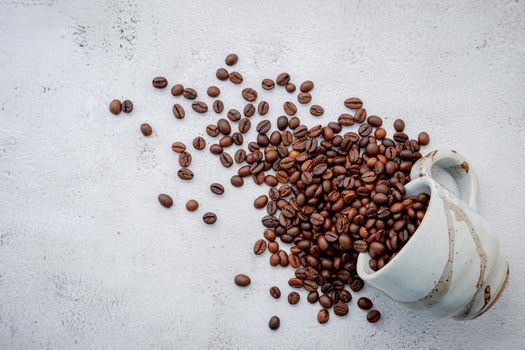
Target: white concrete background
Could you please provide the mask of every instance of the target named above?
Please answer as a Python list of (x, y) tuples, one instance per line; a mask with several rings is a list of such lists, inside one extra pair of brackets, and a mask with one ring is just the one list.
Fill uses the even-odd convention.
[[(523, 258), (525, 111), (525, 6), (523, 1), (402, 1), (295, 1), (119, 1), (1, 0), (0, 7), (0, 349), (360, 349), (523, 349), (525, 268)], [(325, 123), (344, 111), (342, 100), (351, 94), (363, 97), (370, 112), (384, 117), (389, 125), (398, 116), (405, 117), (411, 136), (424, 129), (432, 133), (432, 148), (449, 147), (464, 153), (479, 174), (481, 185), (481, 212), (492, 221), (511, 266), (511, 285), (491, 312), (474, 321), (429, 320), (398, 305), (370, 287), (360, 294), (371, 295), (384, 316), (379, 325), (370, 325), (353, 303), (348, 317), (320, 326), (314, 318), (319, 307), (303, 302), (293, 307), (268, 297), (268, 288), (275, 283), (287, 294), (286, 282), (292, 271), (269, 267), (266, 256), (257, 259), (251, 252), (253, 242), (261, 235), (260, 214), (251, 207), (252, 198), (264, 190), (250, 184), (242, 191), (229, 186), (230, 171), (217, 167), (218, 161), (207, 152), (193, 152), (196, 177), (190, 184), (183, 184), (175, 175), (178, 164), (169, 144), (178, 139), (189, 143), (216, 115), (198, 116), (189, 111), (186, 120), (175, 120), (170, 112), (174, 99), (167, 91), (153, 91), (150, 78), (161, 74), (176, 82), (194, 86), (202, 96), (211, 82), (223, 88), (223, 99), (241, 107), (240, 89), (214, 79), (215, 70), (231, 50), (241, 56), (237, 69), (245, 75), (245, 86), (259, 87), (260, 79), (288, 70), (296, 83), (309, 78), (317, 82), (313, 98), (326, 108)], [(107, 103), (113, 98), (131, 98), (136, 104), (132, 115), (110, 116)], [(247, 289), (236, 288), (231, 280), (238, 271), (250, 274), (254, 283)], [(159, 192), (172, 193), (176, 203), (170, 211), (159, 206), (156, 197)], [(228, 184), (223, 199), (210, 194), (207, 186), (215, 180)], [(199, 219), (205, 210), (217, 211), (220, 220), (210, 228)], [(182, 207), (191, 196), (202, 202), (200, 211), (189, 215)], [(280, 315), (283, 324), (277, 333), (269, 331), (267, 321), (272, 314)], [(260, 92), (269, 102), (282, 102), (287, 94), (282, 91)], [(137, 127), (146, 120), (152, 124), (156, 134), (146, 140)], [(310, 126), (315, 122), (302, 107), (299, 113)], [(270, 118), (278, 116), (276, 106)]]

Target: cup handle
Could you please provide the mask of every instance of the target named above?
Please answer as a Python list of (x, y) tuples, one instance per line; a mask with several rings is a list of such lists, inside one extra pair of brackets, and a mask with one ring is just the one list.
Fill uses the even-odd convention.
[(479, 193), (479, 186), (478, 177), (465, 158), (454, 150), (434, 150), (417, 161), (412, 168), (411, 173), (411, 178), (414, 179), (418, 177), (425, 176), (432, 178), (432, 168), (436, 165), (446, 170), (454, 179), (457, 184), (459, 191), (459, 198), (473, 208), (477, 210), (477, 205)]

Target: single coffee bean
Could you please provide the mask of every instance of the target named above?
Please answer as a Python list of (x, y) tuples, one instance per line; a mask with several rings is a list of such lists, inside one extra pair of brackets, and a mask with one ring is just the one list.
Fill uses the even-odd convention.
[(396, 132), (393, 137), (394, 141), (398, 142), (399, 143), (403, 143), (409, 140), (408, 135), (403, 132)]
[(254, 206), (256, 209), (260, 209), (265, 207), (267, 205), (268, 201), (268, 197), (266, 195), (262, 195), (258, 197), (254, 200)]
[(173, 204), (173, 201), (172, 197), (166, 194), (159, 194), (158, 196), (158, 200), (161, 205), (166, 208), (170, 208)]
[(300, 104), (307, 104), (311, 102), (312, 98), (311, 94), (307, 92), (302, 92), (298, 94), (297, 99)]
[(296, 88), (295, 84), (294, 84), (290, 82), (285, 85), (285, 87), (286, 91), (290, 93), (291, 93), (295, 92)]
[(345, 106), (350, 109), (358, 109), (362, 108), (363, 104), (363, 103), (360, 98), (354, 97), (350, 97), (345, 100), (344, 103)]
[(194, 101), (196, 102), (192, 102), (192, 108), (195, 112), (200, 113), (206, 113), (208, 110), (207, 104), (201, 101)]
[(197, 97), (197, 91), (192, 88), (184, 88), (183, 92), (183, 96), (187, 99), (193, 100), (194, 99)]
[(224, 135), (229, 135), (231, 132), (231, 126), (227, 119), (222, 118), (218, 120), (217, 125), (218, 128), (221, 134), (222, 133)]
[(353, 116), (349, 114), (345, 113), (344, 113), (340, 115), (338, 119), (338, 123), (343, 126), (351, 126), (355, 124), (355, 120)]
[(271, 126), (271, 122), (268, 120), (262, 120), (261, 123), (260, 121), (256, 127), (257, 132), (260, 134), (264, 134), (268, 132), (270, 130)]
[(229, 75), (228, 71), (227, 70), (223, 68), (219, 68), (218, 70), (217, 68), (216, 75), (217, 79), (224, 81), (224, 80), (228, 79)]
[(360, 297), (362, 298), (359, 298), (357, 304), (360, 309), (364, 310), (368, 310), (372, 308), (373, 307), (373, 303), (372, 302), (369, 298), (364, 297)]
[(183, 180), (190, 180), (192, 179), (194, 175), (192, 171), (186, 168), (181, 168), (183, 169), (179, 169), (177, 173), (178, 177)]
[(216, 97), (220, 95), (220, 89), (218, 87), (214, 86), (209, 86), (207, 90), (207, 92), (208, 96), (212, 97)]
[(155, 77), (152, 81), (153, 88), (154, 87), (158, 89), (164, 89), (166, 86), (167, 88), (168, 83), (167, 79), (164, 77)]
[(250, 102), (252, 102), (256, 100), (257, 98), (257, 93), (254, 89), (250, 88), (246, 88), (242, 90), (242, 97), (246, 100)]
[(368, 312), (367, 317), (367, 321), (371, 323), (377, 323), (380, 319), (381, 315), (379, 311), (375, 310), (372, 310)]
[(185, 151), (181, 153), (180, 152), (178, 161), (180, 166), (183, 167), (187, 167), (191, 164), (192, 160), (192, 158), (191, 154)]
[(364, 284), (363, 280), (359, 278), (355, 278), (351, 283), (350, 286), (351, 290), (355, 292), (358, 292), (363, 289), (364, 285)]
[(238, 126), (238, 128), (239, 132), (244, 134), (248, 132), (251, 127), (251, 121), (247, 118), (242, 118), (239, 123)]
[(293, 291), (288, 294), (288, 300), (289, 304), (294, 305), (298, 304), (300, 300), (300, 294), (294, 291)]
[(348, 314), (349, 310), (349, 308), (347, 304), (343, 302), (337, 302), (333, 307), (334, 314), (340, 317), (346, 316)]
[(176, 119), (183, 119), (185, 116), (185, 112), (183, 107), (179, 104), (174, 104), (172, 110), (173, 113)]
[(224, 192), (224, 188), (221, 184), (217, 183), (212, 183), (210, 186), (210, 188), (211, 192), (218, 195), (222, 195)]
[(273, 330), (277, 330), (280, 326), (280, 321), (279, 317), (275, 316), (272, 316), (270, 319), (269, 324), (268, 324), (270, 329)]
[(245, 287), (251, 284), (251, 280), (250, 277), (244, 274), (239, 274), (235, 276), (234, 281), (236, 285), (241, 287)]
[(281, 86), (285, 86), (290, 81), (290, 77), (288, 73), (282, 73), (277, 76), (276, 81), (277, 85)]
[(429, 144), (430, 140), (429, 134), (426, 132), (420, 132), (418, 136), (418, 143), (423, 146), (425, 146)]
[[(300, 119), (296, 117), (292, 117), (289, 121), (288, 126), (290, 129), (294, 130), (299, 127), (300, 123)], [(298, 136), (296, 137), (300, 137), (302, 136)], [(303, 136), (305, 136), (304, 134)]]
[(288, 118), (285, 116), (279, 116), (277, 120), (277, 128), (282, 131), (284, 131), (288, 126)]
[(194, 139), (192, 143), (194, 148), (198, 150), (203, 150), (206, 146), (206, 142), (204, 138), (200, 136), (199, 136), (195, 138)]
[(172, 145), (172, 150), (177, 153), (181, 153), (185, 151), (186, 150), (186, 146), (181, 142), (174, 142)]
[(255, 113), (256, 110), (254, 105), (250, 103), (246, 104), (243, 110), (243, 115), (248, 118), (252, 117)]
[(368, 244), (363, 240), (356, 240), (353, 244), (353, 248), (358, 252), (365, 252), (368, 248)]
[(324, 324), (324, 323), (328, 322), (329, 318), (329, 311), (326, 309), (320, 309), (317, 315), (317, 319), (320, 324)]
[(328, 309), (331, 307), (332, 307), (333, 302), (331, 298), (327, 295), (322, 295), (321, 297), (320, 295), (319, 301), (320, 305), (324, 308)]
[(267, 245), (266, 241), (262, 239), (260, 239), (256, 241), (253, 248), (253, 251), (255, 255), (260, 255), (264, 253), (266, 249)]
[(233, 143), (233, 137), (228, 135), (224, 136), (219, 140), (219, 145), (223, 147), (228, 147), (232, 145)]
[(237, 84), (241, 84), (243, 80), (243, 78), (241, 74), (238, 72), (234, 71), (229, 74), (229, 79), (232, 83)]
[(233, 143), (239, 146), (243, 144), (244, 139), (241, 133), (237, 132), (234, 132), (232, 135), (232, 137)]
[(236, 163), (240, 164), (244, 162), (246, 159), (246, 153), (244, 149), (239, 149), (235, 152), (234, 157), (234, 159)]
[(244, 182), (243, 178), (237, 175), (235, 175), (231, 177), (230, 182), (234, 187), (241, 187), (244, 183)]
[(217, 155), (220, 155), (224, 151), (223, 147), (218, 144), (212, 144), (210, 147), (210, 153)]
[(365, 123), (361, 125), (358, 130), (358, 134), (362, 137), (365, 137), (370, 135), (372, 131), (373, 130), (371, 125), (367, 123)]
[(238, 61), (238, 56), (236, 54), (232, 53), (230, 54), (228, 54), (225, 59), (225, 63), (230, 66), (235, 65)]
[(240, 120), (241, 119), (241, 115), (239, 111), (235, 109), (230, 109), (227, 114), (228, 119), (229, 119), (234, 122), (236, 122)]
[(386, 137), (387, 133), (385, 129), (380, 127), (376, 129), (374, 133), (374, 137), (379, 140), (383, 140)]
[(203, 220), (205, 223), (210, 225), (215, 223), (217, 219), (216, 214), (215, 214), (211, 212), (208, 212), (203, 215)]
[(140, 129), (143, 135), (146, 136), (150, 136), (152, 133), (152, 127), (147, 123), (143, 123), (142, 125), (141, 123)]
[(319, 299), (319, 295), (317, 291), (312, 291), (308, 294), (307, 298), (308, 302), (312, 304), (316, 303)]
[(372, 115), (374, 116), (369, 116), (367, 119), (368, 124), (372, 125), (374, 127), (380, 127), (382, 124), (382, 119), (378, 116)]
[(223, 167), (229, 168), (230, 167), (233, 165), (233, 160), (231, 156), (226, 152), (222, 152), (219, 157), (221, 163)]
[(312, 114), (314, 116), (320, 116), (324, 114), (324, 108), (318, 105), (312, 105), (310, 108), (310, 114)]
[(184, 88), (182, 84), (175, 84), (171, 89), (171, 94), (174, 96), (179, 96), (183, 94), (183, 92)]
[(292, 102), (288, 101), (283, 104), (283, 108), (285, 113), (291, 116), (295, 115), (297, 113), (297, 109), (296, 105)]
[(258, 111), (259, 115), (263, 116), (267, 114), (269, 110), (269, 103), (265, 101), (261, 101), (258, 105)]
[(280, 289), (276, 286), (274, 286), (270, 288), (270, 294), (273, 298), (278, 299), (281, 297), (281, 293)]
[(274, 88), (275, 84), (273, 80), (267, 78), (263, 80), (261, 84), (263, 89), (266, 90), (270, 90)]
[(122, 103), (122, 112), (127, 113), (131, 113), (133, 109), (133, 103), (129, 100), (124, 100)]
[(220, 114), (224, 109), (224, 105), (222, 101), (220, 100), (215, 100), (213, 103), (213, 108), (214, 112)]
[(352, 296), (350, 292), (345, 289), (339, 291), (339, 297), (341, 301), (347, 303), (351, 301), (352, 300)]
[(192, 212), (196, 211), (199, 207), (199, 203), (195, 200), (191, 199), (192, 200), (188, 200), (186, 204), (186, 209), (191, 212)]
[(112, 114), (117, 115), (121, 113), (122, 109), (122, 104), (120, 100), (116, 99), (115, 99), (113, 100), (112, 100), (109, 106), (109, 109)]
[(314, 83), (312, 81), (308, 80), (306, 81), (304, 81), (300, 86), (300, 90), (305, 93), (307, 93), (314, 89)]
[(302, 288), (303, 284), (303, 281), (301, 279), (297, 278), (290, 278), (288, 282), (289, 286), (295, 288)]
[(405, 122), (401, 119), (396, 119), (394, 122), (394, 128), (396, 132), (403, 132), (405, 128)]

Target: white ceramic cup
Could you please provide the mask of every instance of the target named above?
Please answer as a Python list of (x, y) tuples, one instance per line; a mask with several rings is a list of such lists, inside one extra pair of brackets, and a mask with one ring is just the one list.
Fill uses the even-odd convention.
[[(447, 317), (465, 320), (475, 318), (490, 308), (499, 297), (507, 284), (509, 270), (506, 258), (500, 253), (498, 240), (490, 233), (489, 223), (477, 212), (477, 204), (479, 188), (477, 176), (464, 158), (455, 151), (439, 150), (430, 153), (416, 162), (411, 171), (411, 181), (406, 185), (407, 195), (415, 195), (424, 192), (430, 195), (430, 201), (426, 214), (416, 232), (399, 253), (379, 271), (373, 271), (369, 266), (369, 254), (360, 253), (357, 264), (357, 272), (366, 283), (375, 287), (395, 300), (417, 309), (431, 316), (440, 318)], [(445, 169), (450, 173), (458, 185), (459, 197), (439, 184), (432, 176), (432, 170), (435, 165)]]

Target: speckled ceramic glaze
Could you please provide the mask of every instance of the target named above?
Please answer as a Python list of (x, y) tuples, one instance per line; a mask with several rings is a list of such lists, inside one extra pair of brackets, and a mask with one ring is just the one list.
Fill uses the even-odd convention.
[[(363, 252), (359, 257), (357, 267), (358, 274), (367, 283), (379, 289), (395, 300), (422, 311), (433, 317), (452, 317), (456, 319), (468, 320), (479, 316), (491, 307), (499, 297), (507, 284), (509, 271), (507, 260), (500, 252), (498, 240), (491, 234), (489, 223), (481, 217), (476, 209), (479, 190), (477, 176), (464, 158), (455, 151), (441, 150), (431, 152), (416, 162), (411, 171), (412, 180), (406, 187), (408, 196), (426, 191), (431, 197), (426, 215), (412, 238), (397, 256), (383, 268), (376, 272), (368, 267), (369, 255)], [(449, 172), (457, 183), (459, 191), (459, 197), (436, 182), (432, 175), (432, 169), (436, 165)]]

